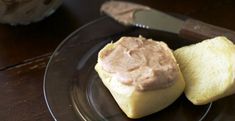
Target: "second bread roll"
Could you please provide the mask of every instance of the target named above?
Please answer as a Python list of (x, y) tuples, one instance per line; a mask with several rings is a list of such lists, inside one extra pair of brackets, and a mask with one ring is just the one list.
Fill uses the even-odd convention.
[(233, 43), (224, 37), (216, 37), (216, 38), (205, 40), (203, 42), (188, 46), (177, 49), (174, 53), (183, 74), (186, 84), (185, 92), (186, 96), (193, 104), (198, 105), (202, 105), (217, 100), (221, 98), (235, 93), (235, 47)]

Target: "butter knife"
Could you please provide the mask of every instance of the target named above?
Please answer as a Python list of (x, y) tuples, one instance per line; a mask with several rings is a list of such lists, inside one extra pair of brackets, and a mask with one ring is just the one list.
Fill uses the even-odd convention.
[(173, 33), (178, 35), (183, 38), (194, 41), (199, 41), (217, 36), (225, 36), (235, 43), (235, 32), (231, 30), (224, 28), (216, 26), (197, 20), (190, 18), (184, 20), (170, 15), (160, 11), (151, 8), (147, 6), (142, 5), (129, 2), (119, 1), (110, 1), (103, 3), (100, 10), (113, 18), (119, 22), (126, 25), (131, 25), (144, 28), (158, 30)]

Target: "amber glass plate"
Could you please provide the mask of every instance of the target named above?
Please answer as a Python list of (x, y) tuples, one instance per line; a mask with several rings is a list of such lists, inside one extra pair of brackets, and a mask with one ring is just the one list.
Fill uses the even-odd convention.
[[(179, 48), (181, 46), (190, 44), (191, 42), (180, 38), (173, 34), (157, 31), (143, 29), (132, 27), (125, 27), (119, 24), (107, 17), (103, 17), (88, 24), (80, 28), (74, 32), (61, 43), (55, 51), (50, 59), (45, 73), (44, 88), (45, 99), (49, 109), (54, 119), (58, 121), (132, 121), (132, 119), (128, 119), (118, 106), (107, 89), (104, 86), (94, 69), (94, 65), (96, 64), (98, 51), (106, 44), (112, 41), (116, 41), (120, 36), (137, 36), (141, 35), (147, 38), (164, 41), (173, 49)], [(182, 93), (182, 96), (175, 101), (172, 105), (161, 111), (140, 119), (135, 119), (135, 121), (181, 121), (222, 120), (228, 118), (234, 120), (234, 111), (231, 111), (228, 115), (229, 110), (233, 110), (235, 106), (230, 106), (227, 104), (233, 104), (234, 97), (227, 98), (220, 101), (200, 106), (195, 106), (187, 100)]]

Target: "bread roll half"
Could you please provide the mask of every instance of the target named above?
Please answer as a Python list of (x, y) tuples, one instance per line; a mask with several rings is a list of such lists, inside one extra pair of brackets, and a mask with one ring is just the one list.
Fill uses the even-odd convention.
[(235, 47), (233, 43), (225, 37), (220, 36), (212, 39), (205, 40), (200, 43), (188, 46), (177, 49), (174, 53), (175, 56), (183, 74), (186, 83), (185, 92), (186, 96), (193, 104), (198, 105), (202, 105), (217, 100), (221, 98), (235, 93)]
[(107, 88), (110, 92), (119, 106), (123, 111), (129, 118), (140, 118), (147, 115), (157, 112), (165, 108), (174, 102), (182, 93), (184, 89), (185, 85), (182, 75), (173, 55), (171, 51), (165, 43), (161, 42), (154, 41), (150, 39), (146, 39), (142, 37), (122, 37), (118, 42), (112, 43), (107, 44), (99, 53), (98, 58), (98, 63), (96, 64), (95, 69), (98, 73), (103, 83)]

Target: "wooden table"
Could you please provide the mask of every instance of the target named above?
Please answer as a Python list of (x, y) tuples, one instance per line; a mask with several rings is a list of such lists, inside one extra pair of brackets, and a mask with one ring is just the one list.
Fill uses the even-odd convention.
[[(64, 4), (51, 16), (40, 22), (25, 26), (12, 26), (0, 24), (0, 121), (51, 121), (53, 120), (47, 108), (44, 100), (42, 87), (44, 71), (49, 58), (56, 46), (67, 36), (77, 28), (99, 17), (100, 17), (99, 6), (106, 0), (64, 0)], [(208, 23), (235, 30), (235, 1), (231, 0), (216, 0), (218, 1), (210, 0), (174, 0), (176, 1), (168, 0), (132, 0), (152, 7), (161, 10), (165, 12), (176, 13), (184, 15), (198, 19)]]

